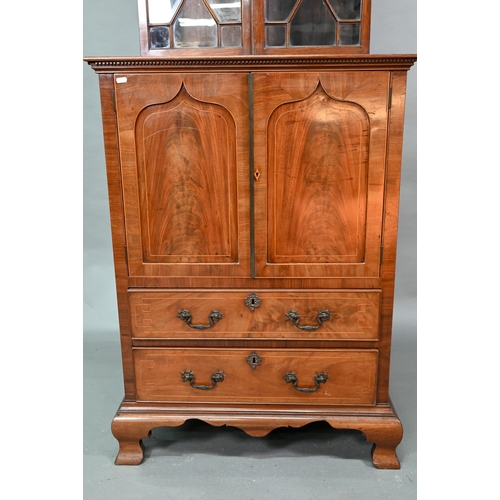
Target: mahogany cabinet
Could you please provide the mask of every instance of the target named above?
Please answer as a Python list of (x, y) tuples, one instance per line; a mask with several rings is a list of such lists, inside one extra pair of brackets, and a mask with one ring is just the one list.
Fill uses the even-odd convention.
[[(140, 3), (142, 57), (90, 57), (85, 59), (99, 75), (119, 311), (125, 397), (111, 425), (120, 446), (116, 464), (139, 464), (143, 458), (142, 441), (155, 426), (176, 426), (193, 417), (215, 425), (233, 425), (253, 436), (263, 436), (279, 426), (299, 426), (322, 419), (336, 428), (360, 429), (374, 446), (372, 460), (378, 468), (399, 468), (395, 450), (402, 437), (402, 426), (388, 397), (399, 192), (406, 74), (416, 59), (413, 55), (367, 55), (370, 2), (350, 2), (369, 19), (356, 19), (358, 34), (354, 48), (339, 45), (342, 22), (323, 46), (294, 45), (294, 17), (268, 13), (273, 2), (240, 2), (241, 14), (212, 32), (213, 46), (175, 47), (176, 40), (197, 40), (186, 35), (175, 23), (187, 12), (206, 20), (192, 26), (213, 27), (205, 18), (226, 3), (200, 0), (169, 1), (175, 13), (151, 18), (169, 21), (163, 26), (148, 21), (145, 1)], [(240, 36), (238, 50), (220, 45), (228, 29)], [(264, 50), (281, 28), (285, 36), (282, 49)], [(295, 13), (314, 3), (304, 1), (286, 2)], [(152, 55), (152, 44), (160, 44), (160, 55)], [(319, 3), (330, 9), (341, 2)]]

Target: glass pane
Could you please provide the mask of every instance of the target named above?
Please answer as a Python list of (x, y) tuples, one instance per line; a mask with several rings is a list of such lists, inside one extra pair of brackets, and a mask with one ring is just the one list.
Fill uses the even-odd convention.
[(361, 0), (329, 0), (331, 6), (336, 14), (340, 19), (345, 20), (360, 19), (360, 10)]
[(186, 0), (174, 24), (174, 46), (179, 48), (217, 47), (217, 25), (202, 0)]
[(158, 49), (167, 48), (170, 46), (169, 35), (169, 27), (152, 27), (150, 30), (150, 39), (151, 49)]
[(221, 26), (221, 43), (222, 47), (240, 47), (242, 44), (241, 26), (237, 25), (233, 26), (229, 25), (230, 26)]
[(182, 0), (148, 0), (148, 15), (150, 24), (169, 24), (179, 5)]
[(208, 3), (216, 16), (219, 22), (228, 22), (232, 21), (241, 22), (241, 0), (237, 1), (231, 0), (208, 0)]
[(341, 24), (339, 28), (339, 32), (340, 36), (339, 45), (360, 45), (360, 38), (359, 36), (360, 32), (360, 28), (359, 24)]
[(286, 25), (270, 25), (266, 26), (265, 37), (267, 47), (278, 46), (285, 46), (286, 42)]
[(324, 0), (303, 0), (295, 14), (290, 24), (290, 44), (296, 46), (327, 45), (335, 45), (335, 37), (336, 21), (331, 12), (326, 5)]
[(266, 21), (286, 21), (290, 15), (294, 7), (298, 0), (266, 0), (265, 5), (265, 17)]

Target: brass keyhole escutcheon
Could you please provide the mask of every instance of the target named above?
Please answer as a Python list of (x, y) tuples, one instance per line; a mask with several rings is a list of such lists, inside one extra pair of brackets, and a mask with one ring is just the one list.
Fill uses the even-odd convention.
[(247, 296), (245, 300), (245, 303), (248, 308), (253, 312), (254, 310), (260, 306), (261, 302), (260, 298), (258, 296), (255, 292), (253, 292)]
[(262, 359), (258, 354), (256, 351), (254, 351), (250, 353), (250, 354), (246, 359), (248, 364), (250, 365), (253, 370), (262, 363)]
[(254, 177), (255, 181), (258, 181), (261, 175), (261, 174), (257, 168), (254, 173)]

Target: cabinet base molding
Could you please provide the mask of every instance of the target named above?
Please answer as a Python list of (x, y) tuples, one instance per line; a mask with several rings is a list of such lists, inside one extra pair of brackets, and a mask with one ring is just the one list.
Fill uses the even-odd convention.
[(292, 427), (297, 428), (316, 421), (325, 421), (336, 429), (345, 429), (361, 431), (365, 436), (367, 442), (372, 442), (372, 460), (375, 467), (381, 469), (400, 469), (400, 463), (396, 454), (396, 448), (402, 440), (403, 430), (401, 423), (391, 403), (369, 407), (329, 408), (308, 406), (288, 408), (284, 405), (278, 406), (252, 407), (241, 405), (231, 405), (209, 408), (198, 405), (172, 405), (123, 402), (112, 421), (112, 433), (119, 443), (119, 451), (115, 461), (115, 465), (140, 465), (144, 456), (144, 448), (142, 440), (149, 437), (153, 428), (162, 426), (173, 427), (181, 425), (190, 419), (197, 419), (214, 426), (221, 426), (225, 425), (237, 427), (253, 437), (262, 437), (278, 427)]

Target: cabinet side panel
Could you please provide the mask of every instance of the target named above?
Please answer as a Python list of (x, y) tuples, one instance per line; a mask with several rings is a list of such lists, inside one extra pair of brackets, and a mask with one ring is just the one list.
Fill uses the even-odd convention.
[(381, 269), (382, 287), (382, 295), (380, 311), (380, 328), (378, 389), (377, 402), (382, 403), (388, 402), (389, 392), (390, 358), (392, 330), (395, 274), (397, 236), (402, 153), (402, 148), (407, 72), (394, 72), (392, 76), (392, 104), (389, 110), (389, 125), (387, 167), (382, 243), (384, 249)]
[(125, 392), (125, 399), (135, 399), (135, 380), (130, 329), (130, 313), (127, 293), (128, 279), (125, 244), (126, 246), (119, 154), (116, 117), (114, 110), (114, 87), (113, 74), (100, 74), (99, 78), (105, 152), (112, 237), (116, 284), (123, 368)]

